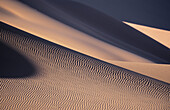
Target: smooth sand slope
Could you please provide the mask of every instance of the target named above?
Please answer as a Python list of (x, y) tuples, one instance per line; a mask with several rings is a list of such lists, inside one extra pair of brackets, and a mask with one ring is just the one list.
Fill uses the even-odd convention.
[[(147, 36), (132, 28), (126, 25), (95, 10), (89, 7), (80, 4), (84, 9), (88, 8), (90, 17), (86, 12), (85, 16), (90, 19), (84, 21), (83, 17), (79, 15), (78, 11), (72, 11), (68, 9), (66, 2), (60, 2), (59, 1), (60, 5), (56, 7), (52, 6), (58, 4), (45, 1), (41, 2), (37, 5), (37, 1), (31, 1), (32, 5), (38, 6), (36, 8), (40, 11), (40, 3), (42, 8), (46, 6), (49, 8), (44, 8), (45, 12), (44, 13), (54, 18), (53, 20), (49, 17), (17, 1), (0, 1), (0, 7), (1, 5), (0, 12), (1, 16), (0, 17), (1, 21), (38, 36), (42, 38), (82, 53), (93, 57), (131, 70), (169, 83), (170, 82), (169, 77), (168, 71), (170, 71), (169, 65), (165, 64), (158, 64), (160, 65), (151, 64), (151, 62), (164, 63), (168, 62), (169, 56), (169, 49), (163, 46), (164, 42), (160, 44)], [(88, 33), (89, 35), (85, 34), (59, 22), (54, 19), (59, 20), (75, 28), (84, 32)], [(67, 4), (73, 4), (73, 7), (83, 9), (80, 7), (78, 7), (77, 3), (73, 2)], [(94, 19), (92, 18), (97, 16), (102, 20)], [(118, 61), (127, 61), (124, 63), (116, 61)], [(64, 11), (62, 7), (67, 7)], [(101, 24), (106, 22), (105, 26)], [(142, 37), (147, 38), (142, 40), (141, 39)], [(127, 62), (136, 62), (130, 64)], [(162, 37), (164, 34), (159, 33)], [(151, 54), (153, 50), (155, 54)], [(93, 13), (96, 16), (92, 16)], [(109, 22), (109, 28), (107, 25)], [(101, 29), (97, 27), (103, 27)], [(94, 36), (88, 36), (92, 34)], [(144, 45), (144, 51), (142, 49)], [(147, 62), (150, 64), (144, 64)], [(141, 66), (135, 66), (139, 64)], [(107, 29), (110, 30), (108, 33)], [(150, 41), (147, 43), (148, 39)], [(168, 42), (168, 39), (165, 41)]]
[[(1, 1), (0, 7), (1, 6), (2, 7), (1, 16), (0, 15), (1, 21), (2, 21), (6, 23), (28, 32), (55, 43), (69, 48), (93, 57), (104, 60), (105, 59), (113, 60), (128, 61), (150, 62), (153, 62), (127, 51), (111, 45), (81, 32), (74, 29), (55, 20), (50, 18), (23, 4), (19, 2), (15, 1), (8, 1), (10, 2), (5, 1)], [(114, 50), (114, 52), (112, 51), (110, 50)]]
[(137, 54), (137, 55), (158, 63), (169, 63), (170, 61), (169, 55), (170, 53), (169, 49), (161, 44), (157, 42), (149, 37), (121, 22), (113, 18), (90, 7), (80, 3), (71, 1), (62, 1), (48, 0), (50, 1), (43, 0), (40, 2), (32, 0), (29, 1), (25, 0), (19, 0), (25, 3), (43, 13), (53, 18), (71, 26), (94, 37), (103, 41), (132, 53)]
[(120, 66), (120, 67), (128, 69), (133, 71), (144, 75), (149, 76), (156, 79), (169, 83), (170, 83), (170, 72), (169, 74), (170, 69), (170, 65), (164, 64), (152, 64), (148, 63), (132, 62), (116, 61), (108, 61), (115, 65)]
[(123, 22), (134, 28), (147, 35), (152, 38), (161, 43), (167, 47), (170, 48), (170, 31), (159, 29), (154, 28), (145, 26), (139, 25), (133, 23)]
[[(7, 53), (3, 53), (1, 57), (9, 56), (11, 58), (5, 60), (13, 60), (16, 58), (9, 55), (9, 53), (22, 59), (22, 61), (28, 64), (30, 69), (30, 73), (25, 75), (23, 74), (17, 74), (16, 70), (12, 70), (14, 74), (6, 76), (1, 75), (1, 83), (2, 87), (1, 92), (1, 102), (0, 109), (11, 109), (15, 110), (22, 109), (98, 109), (164, 109), (168, 109), (169, 84), (159, 81), (125, 69), (119, 67), (93, 58), (86, 55), (81, 54), (77, 52), (50, 42), (17, 29), (9, 26), (3, 23), (0, 23), (0, 27), (1, 31), (0, 36), (0, 41), (1, 45), (3, 45), (2, 49), (6, 49)], [(21, 68), (26, 71), (27, 66)], [(19, 65), (23, 62), (17, 62), (16, 64)], [(7, 68), (11, 68), (11, 64), (9, 67), (4, 67)], [(1, 64), (0, 66), (2, 67), (5, 65)]]

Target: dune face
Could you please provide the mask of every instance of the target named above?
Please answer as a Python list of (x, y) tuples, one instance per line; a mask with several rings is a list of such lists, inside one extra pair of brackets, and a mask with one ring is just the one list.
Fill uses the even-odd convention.
[(170, 31), (163, 30), (150, 27), (139, 25), (132, 23), (125, 22), (125, 23), (138, 30), (152, 38), (164, 45), (169, 48), (170, 48), (170, 39), (169, 41), (170, 35)]
[(34, 65), (36, 72), (31, 78), (27, 77), (23, 79), (7, 79), (1, 78), (2, 90), (2, 102), (0, 108), (3, 109), (70, 109), (135, 109), (168, 109), (168, 104), (169, 84), (154, 79), (122, 68), (99, 60), (58, 45), (9, 26), (1, 22), (0, 26), (1, 32), (0, 41), (16, 50), (19, 54), (20, 53)]
[[(77, 2), (69, 1), (58, 1), (52, 0), (48, 1), (44, 0), (41, 2), (36, 1), (32, 0), (29, 1), (25, 0), (20, 0), (23, 2), (43, 13), (66, 24), (71, 26), (94, 37), (98, 39), (120, 48), (126, 50), (150, 60), (154, 62), (161, 63), (169, 63), (170, 61), (170, 60), (169, 56), (170, 52), (168, 48), (147, 36), (140, 32), (117, 20), (112, 17), (106, 15), (92, 8)], [(47, 7), (45, 8), (42, 7)]]
[(21, 0), (15, 1), (11, 0), (7, 1), (3, 0), (0, 3), (0, 64), (1, 100), (0, 109), (4, 110), (35, 109), (46, 109), (53, 110), (64, 109), (92, 110), (90, 109), (127, 110), (132, 109), (136, 110), (140, 109), (149, 110), (165, 110), (169, 108), (169, 101), (170, 65), (169, 34), (169, 31), (162, 30), (120, 21), (97, 10), (92, 6), (73, 1), (53, 0)]
[(170, 31), (170, 25), (169, 18), (170, 20), (170, 15), (168, 14), (170, 9), (169, 5), (170, 1), (167, 0), (163, 1), (157, 0), (156, 2), (155, 0), (145, 1), (125, 0), (127, 1), (121, 0), (111, 0), (106, 2), (105, 0), (72, 0), (74, 1), (82, 3), (94, 8), (121, 21), (124, 21), (142, 25), (149, 27), (152, 27)]
[[(1, 20), (6, 23), (16, 27), (27, 32), (35, 35), (52, 42), (63, 46), (74, 50), (96, 58), (100, 59), (104, 61), (113, 60), (125, 61), (134, 62), (147, 62), (151, 63), (153, 62), (143, 57), (137, 55), (125, 50), (112, 45), (88, 35), (72, 28), (47, 16), (46, 16), (39, 12), (29, 7), (28, 6), (16, 1), (1, 1), (0, 7), (1, 6), (3, 10), (1, 11), (0, 12), (2, 16), (0, 16)], [(157, 60), (155, 61), (159, 61), (161, 60)]]
[[(0, 65), (1, 69), (0, 70), (0, 77), (5, 78), (10, 78), (27, 77), (33, 75), (35, 72), (36, 71), (32, 63), (31, 65), (31, 62), (27, 59), (23, 57), (25, 56), (20, 55), (19, 52), (17, 52), (10, 47), (6, 45), (2, 42), (0, 42), (0, 52), (1, 50), (0, 58), (0, 62), (1, 60)], [(2, 32), (1, 35), (2, 36), (4, 36)], [(2, 29), (1, 31), (3, 31)], [(4, 34), (6, 34), (5, 32)]]

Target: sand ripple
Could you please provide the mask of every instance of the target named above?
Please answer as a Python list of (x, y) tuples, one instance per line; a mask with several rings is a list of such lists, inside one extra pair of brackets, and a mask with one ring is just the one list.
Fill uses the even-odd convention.
[(169, 84), (159, 81), (125, 69), (99, 60), (58, 45), (40, 38), (21, 31), (1, 23), (0, 26), (1, 31), (0, 36), (0, 42), (2, 42), (9, 46), (16, 51), (30, 60), (36, 69), (36, 71), (33, 76), (31, 73), (30, 77), (20, 78), (1, 78), (1, 90), (2, 98), (1, 102), (0, 109), (63, 109), (129, 109), (168, 109)]

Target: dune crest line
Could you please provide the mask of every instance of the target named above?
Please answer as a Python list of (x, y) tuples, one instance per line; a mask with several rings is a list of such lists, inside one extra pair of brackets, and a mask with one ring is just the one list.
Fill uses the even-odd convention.
[(35, 36), (12, 27), (3, 23), (0, 24), (1, 33), (0, 37), (0, 41), (10, 46), (22, 54), (34, 64), (36, 68), (36, 74), (31, 77), (18, 79), (18, 78), (15, 79), (1, 78), (2, 90), (2, 99), (1, 108), (4, 109), (20, 109), (18, 108), (27, 109), (132, 109), (130, 108), (139, 109), (168, 109), (169, 84), (160, 81), (134, 72), (102, 61), (66, 48), (45, 40)]

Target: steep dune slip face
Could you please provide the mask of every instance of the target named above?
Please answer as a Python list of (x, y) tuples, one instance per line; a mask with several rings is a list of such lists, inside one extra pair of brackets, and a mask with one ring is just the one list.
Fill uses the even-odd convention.
[[(11, 49), (24, 57), (34, 67), (36, 71), (28, 77), (22, 78), (1, 78), (1, 102), (0, 109), (66, 109), (125, 109), (168, 109), (169, 84), (139, 74), (105, 62), (95, 59), (86, 55), (81, 54), (77, 52), (45, 40), (22, 31), (5, 24), (1, 22), (0, 27), (1, 32), (0, 35), (0, 42), (9, 47), (7, 51)], [(9, 70), (11, 67), (9, 64)]]

